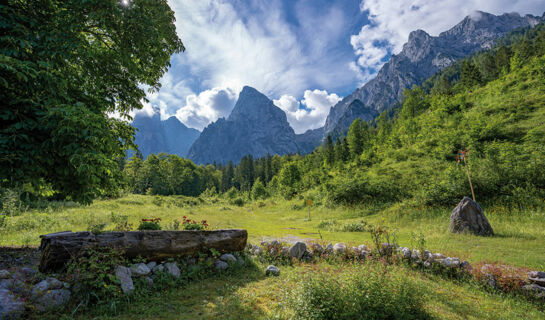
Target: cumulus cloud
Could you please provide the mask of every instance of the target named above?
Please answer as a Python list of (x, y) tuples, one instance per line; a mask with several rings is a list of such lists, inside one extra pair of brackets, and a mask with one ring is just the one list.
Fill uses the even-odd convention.
[(185, 106), (177, 110), (176, 117), (182, 122), (188, 126), (201, 131), (205, 126), (221, 117), (227, 117), (230, 113), (238, 97), (238, 93), (229, 88), (215, 88), (203, 91), (197, 95), (193, 94), (187, 96)]
[(307, 89), (304, 93), (304, 98), (299, 102), (295, 97), (288, 95), (283, 95), (277, 100), (273, 100), (274, 104), (284, 111), (286, 113), (288, 121), (296, 133), (300, 134), (310, 129), (315, 129), (323, 126), (332, 106), (342, 99), (335, 93), (328, 94), (326, 90), (318, 90), (316, 89), (312, 91)]
[(410, 32), (421, 28), (432, 35), (437, 35), (441, 32), (449, 29), (468, 15), (476, 16), (478, 10), (498, 14), (502, 14), (506, 12), (518, 12), (522, 14), (542, 14), (545, 9), (545, 2), (541, 0), (526, 0), (522, 1), (504, 0), (467, 0), (462, 3), (458, 0), (393, 0), (389, 1), (379, 0), (363, 0), (359, 6), (363, 14), (368, 13), (370, 24), (363, 26), (359, 33), (352, 36), (350, 40), (357, 58), (357, 65), (360, 69), (360, 79), (364, 82), (370, 80), (384, 63), (389, 54), (399, 53), (407, 40)]

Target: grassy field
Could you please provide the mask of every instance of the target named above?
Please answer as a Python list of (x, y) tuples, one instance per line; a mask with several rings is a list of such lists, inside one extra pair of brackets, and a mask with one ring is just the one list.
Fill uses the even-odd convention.
[[(68, 203), (42, 210), (32, 211), (13, 217), (7, 217), (5, 227), (0, 229), (0, 246), (39, 245), (39, 234), (68, 230), (77, 231), (89, 230), (92, 225), (106, 224), (105, 230), (111, 230), (124, 215), (135, 229), (142, 218), (160, 218), (164, 229), (176, 219), (181, 220), (182, 216), (197, 220), (208, 220), (212, 229), (229, 228), (243, 228), (248, 230), (250, 242), (258, 242), (264, 239), (279, 238), (287, 240), (306, 239), (315, 239), (327, 242), (345, 242), (349, 244), (370, 244), (371, 237), (365, 232), (339, 232), (345, 224), (364, 222), (370, 224), (388, 226), (396, 231), (399, 245), (414, 247), (413, 236), (422, 232), (426, 240), (426, 247), (431, 251), (459, 257), (474, 263), (487, 261), (545, 270), (545, 210), (509, 211), (500, 207), (484, 207), (485, 212), (496, 233), (495, 237), (479, 237), (468, 235), (455, 235), (448, 232), (450, 208), (414, 208), (404, 204), (380, 205), (352, 208), (331, 208), (319, 207), (311, 208), (311, 221), (308, 220), (308, 209), (303, 206), (303, 200), (284, 201), (280, 200), (269, 200), (249, 203), (241, 207), (234, 205), (223, 199), (205, 199), (178, 197), (159, 197), (131, 195), (119, 199), (96, 201), (92, 206), (80, 206)], [(322, 227), (327, 223), (334, 228)]]

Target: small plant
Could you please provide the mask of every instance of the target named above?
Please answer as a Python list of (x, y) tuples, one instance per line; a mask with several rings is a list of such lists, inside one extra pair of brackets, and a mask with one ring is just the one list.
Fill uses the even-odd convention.
[(118, 231), (129, 231), (133, 229), (133, 228), (132, 224), (128, 223), (128, 215), (117, 214), (113, 212), (111, 212), (111, 220), (115, 225), (113, 229), (113, 230)]
[(101, 223), (103, 224), (95, 224), (88, 227), (88, 230), (92, 233), (96, 235), (97, 234), (99, 234), (103, 233), (105, 228), (107, 224), (105, 223)]
[(231, 203), (231, 204), (236, 205), (241, 207), (244, 206), (245, 202), (242, 198), (239, 197), (239, 198), (234, 199)]
[(0, 214), (0, 229), (5, 227), (7, 224), (7, 219), (6, 215), (2, 214)]
[(202, 220), (201, 222), (198, 222), (194, 220), (189, 219), (185, 216), (183, 216), (182, 225), (183, 229), (186, 230), (204, 230), (208, 228), (209, 226), (206, 220)]
[(155, 196), (153, 200), (152, 201), (153, 204), (160, 207), (164, 205), (165, 200), (161, 197), (159, 196)]
[(173, 222), (168, 225), (168, 229), (171, 230), (180, 230), (180, 226), (181, 224), (180, 220), (176, 219)]
[(391, 231), (387, 226), (377, 226), (369, 225), (368, 230), (371, 236), (376, 252), (379, 256), (383, 257), (389, 260), (393, 256), (395, 248), (397, 247), (397, 237), (395, 231)]
[(355, 222), (343, 225), (341, 231), (348, 232), (366, 232), (368, 227), (367, 223), (363, 220), (359, 222)]
[(161, 225), (160, 227), (159, 220), (160, 222), (161, 218), (155, 218), (153, 219), (142, 219), (140, 224), (138, 228), (138, 230), (161, 230)]

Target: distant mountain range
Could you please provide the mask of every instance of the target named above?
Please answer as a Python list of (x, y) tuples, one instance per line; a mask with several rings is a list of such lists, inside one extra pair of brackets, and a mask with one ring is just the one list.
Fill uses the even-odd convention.
[(162, 122), (157, 115), (146, 119), (142, 116), (135, 118), (133, 125), (140, 129), (135, 139), (145, 157), (150, 153), (165, 152), (186, 156), (197, 164), (237, 162), (244, 156), (250, 154), (257, 158), (270, 154), (310, 153), (319, 145), (328, 134), (341, 135), (346, 133), (351, 123), (358, 118), (368, 121), (373, 119), (399, 101), (405, 89), (420, 84), (426, 79), (455, 61), (479, 51), (491, 48), (497, 40), (513, 30), (532, 26), (545, 21), (545, 17), (523, 16), (516, 14), (504, 14), (499, 16), (482, 12), (467, 17), (451, 29), (434, 38), (421, 29), (410, 33), (408, 41), (399, 54), (391, 56), (390, 60), (380, 69), (376, 77), (332, 107), (323, 127), (297, 135), (289, 125), (285, 113), (263, 94), (248, 86), (244, 87), (233, 110), (227, 119), (222, 118), (206, 127), (200, 135), (197, 130), (187, 128), (174, 117)]
[(200, 133), (198, 130), (187, 127), (175, 117), (171, 117), (165, 120), (161, 120), (158, 110), (152, 117), (142, 114), (136, 114), (132, 124), (137, 130), (135, 137), (135, 142), (138, 146), (140, 151), (145, 159), (151, 154), (155, 154), (163, 152), (177, 155), (182, 157), (186, 157), (189, 149), (193, 143), (198, 137)]

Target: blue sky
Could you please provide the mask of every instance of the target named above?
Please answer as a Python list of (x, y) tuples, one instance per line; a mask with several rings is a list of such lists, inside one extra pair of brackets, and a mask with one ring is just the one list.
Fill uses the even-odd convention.
[(177, 31), (187, 50), (172, 57), (170, 70), (163, 76), (161, 90), (148, 96), (150, 101), (141, 112), (151, 114), (154, 106), (160, 110), (162, 117), (176, 116), (186, 125), (200, 130), (220, 117), (228, 117), (243, 85), (252, 86), (264, 93), (286, 112), (290, 124), (297, 133), (322, 126), (331, 106), (374, 77), (375, 73), (390, 56), (400, 51), (410, 32), (417, 29), (422, 29), (433, 35), (449, 29), (466, 16), (480, 10), (498, 14), (506, 12), (540, 15), (545, 11), (545, 1), (539, 0), (487, 0), (394, 0), (282, 0), (168, 0), (175, 13)]

